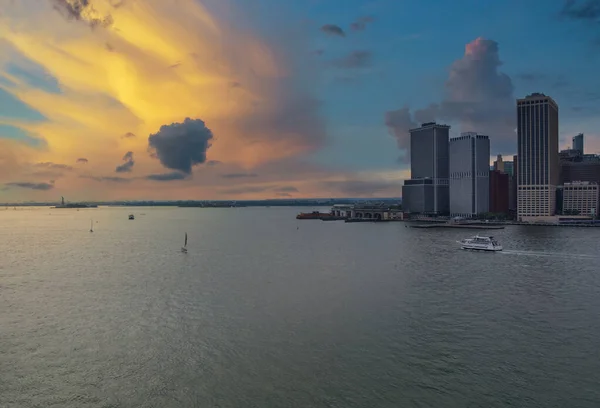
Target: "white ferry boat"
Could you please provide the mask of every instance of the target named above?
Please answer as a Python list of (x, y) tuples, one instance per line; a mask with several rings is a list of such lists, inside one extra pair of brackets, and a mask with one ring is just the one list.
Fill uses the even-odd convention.
[(503, 247), (491, 236), (482, 236), (476, 235), (476, 236), (458, 241), (457, 242), (461, 244), (461, 248), (467, 250), (495, 251), (502, 251)]

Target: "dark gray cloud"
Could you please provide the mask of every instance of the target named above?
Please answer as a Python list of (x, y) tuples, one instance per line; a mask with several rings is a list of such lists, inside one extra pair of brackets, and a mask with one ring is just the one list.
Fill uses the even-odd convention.
[(400, 183), (383, 180), (354, 180), (337, 181), (329, 181), (321, 182), (322, 187), (334, 191), (336, 191), (348, 197), (373, 197), (385, 195), (390, 195), (393, 197), (400, 196), (402, 187)]
[(187, 174), (191, 174), (194, 165), (206, 162), (206, 152), (211, 145), (210, 142), (213, 138), (212, 131), (208, 128), (202, 120), (186, 118), (183, 123), (173, 123), (169, 125), (163, 125), (157, 133), (150, 135), (148, 139), (150, 152), (153, 156), (158, 158), (163, 166), (170, 169), (180, 171)]
[(230, 88), (241, 88), (242, 86), (242, 84), (240, 82), (236, 81), (231, 81), (229, 84)]
[(78, 158), (76, 161), (76, 163), (79, 163), (86, 164), (90, 161), (86, 158)]
[(561, 15), (568, 18), (576, 20), (581, 20), (595, 22), (600, 22), (600, 0), (565, 0), (565, 3), (561, 11)]
[(583, 28), (589, 30), (591, 37), (590, 44), (595, 48), (600, 48), (600, 0), (564, 0), (564, 4), (560, 12), (560, 16), (561, 18), (575, 22), (581, 23)]
[(291, 198), (292, 196), (291, 194), (287, 193), (277, 193), (276, 195), (280, 197), (282, 197)]
[(210, 160), (205, 163), (209, 166), (215, 166), (221, 164), (222, 164), (222, 162), (217, 160)]
[(134, 159), (133, 158), (133, 151), (129, 151), (123, 156), (122, 161), (123, 159), (124, 163), (116, 167), (115, 171), (118, 173), (127, 172), (131, 172), (135, 163)]
[(397, 138), (400, 149), (407, 149), (409, 144), (408, 128), (431, 121), (456, 123), (460, 125), (460, 131), (474, 131), (490, 136), (493, 153), (511, 154), (516, 150), (516, 124), (514, 88), (511, 78), (498, 70), (502, 63), (499, 57), (499, 47), (495, 41), (479, 38), (467, 44), (463, 57), (451, 65), (448, 79), (445, 84), (445, 95), (442, 101), (416, 111), (411, 116), (408, 107), (386, 113), (385, 119), (391, 134)]
[[(113, 25), (113, 17), (109, 14), (102, 16), (99, 15), (91, 3), (91, 0), (49, 0), (53, 4), (53, 8), (59, 12), (64, 17), (69, 20), (74, 20), (83, 22), (93, 29), (97, 27), (107, 27)], [(119, 7), (123, 2), (112, 2), (113, 7)]]
[(128, 161), (123, 164), (116, 167), (115, 170), (118, 173), (127, 172), (131, 172), (133, 167), (135, 163), (133, 160), (129, 160), (131, 161)]
[(42, 168), (46, 169), (70, 171), (73, 170), (73, 167), (69, 165), (50, 162), (42, 162), (32, 165), (37, 168)]
[(128, 132), (124, 134), (120, 137), (124, 139), (125, 138), (136, 138), (136, 135), (135, 134), (131, 132)]
[(329, 35), (344, 37), (345, 37), (345, 33), (343, 29), (340, 26), (332, 24), (326, 24), (321, 27), (321, 31)]
[(311, 51), (311, 55), (321, 56), (326, 52), (322, 49), (319, 49)]
[(347, 55), (338, 59), (332, 61), (332, 65), (338, 68), (347, 69), (363, 68), (371, 66), (372, 61), (372, 52), (367, 50), (354, 50)]
[(40, 183), (24, 182), (12, 182), (4, 184), (9, 187), (14, 187), (30, 189), (35, 190), (40, 190), (44, 191), (49, 190), (54, 188), (54, 184), (52, 183), (46, 183), (44, 182)]
[(253, 178), (258, 177), (258, 175), (254, 173), (230, 173), (226, 174), (222, 174), (221, 177), (224, 178), (230, 179), (249, 178)]
[(356, 31), (362, 31), (366, 29), (366, 26), (374, 21), (374, 17), (370, 16), (365, 16), (358, 18), (356, 21), (351, 24), (351, 30)]
[(170, 172), (172, 173), (156, 174), (151, 174), (144, 177), (148, 180), (157, 181), (167, 181), (182, 180), (186, 178), (187, 176), (186, 174), (179, 172)]
[(131, 181), (132, 180), (128, 178), (109, 176), (85, 176), (83, 175), (79, 177), (82, 178), (93, 180), (99, 182), (106, 182), (123, 183), (127, 183)]

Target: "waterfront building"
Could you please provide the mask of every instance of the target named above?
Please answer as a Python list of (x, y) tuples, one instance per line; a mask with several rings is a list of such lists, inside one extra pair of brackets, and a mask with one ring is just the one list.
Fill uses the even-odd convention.
[(594, 182), (600, 184), (600, 156), (593, 154), (582, 154), (577, 150), (564, 150), (560, 152), (560, 178), (561, 184), (577, 181), (585, 181)]
[(582, 156), (584, 153), (584, 137), (583, 133), (580, 133), (572, 138), (572, 150), (578, 151)]
[(559, 160), (561, 163), (566, 161), (571, 162), (578, 162), (583, 160), (583, 154), (578, 150), (571, 149), (567, 149), (565, 150), (561, 150), (559, 153)]
[(574, 215), (596, 216), (598, 211), (599, 199), (599, 191), (598, 184), (584, 181), (585, 182), (576, 182), (566, 183), (563, 187), (562, 191), (563, 199), (562, 208), (563, 214)]
[(560, 176), (558, 150), (558, 106), (552, 98), (541, 93), (534, 93), (522, 99), (517, 100), (518, 165), (517, 210), (519, 218), (528, 217), (547, 217), (555, 214), (556, 204), (556, 188), (559, 183)]
[(449, 213), (449, 134), (450, 126), (429, 122), (418, 128), (410, 129), (411, 179), (405, 180), (402, 190), (403, 211), (410, 213), (445, 215)]
[(510, 185), (509, 181), (510, 177), (507, 173), (502, 172), (498, 170), (494, 170), (489, 173), (489, 212), (499, 214), (509, 214), (510, 195)]
[(490, 142), (488, 136), (478, 134), (474, 132), (465, 132), (459, 137), (451, 138), (449, 142), (449, 166), (450, 170), (449, 193), (449, 207), (451, 215), (456, 216), (472, 217), (489, 211), (489, 172)]

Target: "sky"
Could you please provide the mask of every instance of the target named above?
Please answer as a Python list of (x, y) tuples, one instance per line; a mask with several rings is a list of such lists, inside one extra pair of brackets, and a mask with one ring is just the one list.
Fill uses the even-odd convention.
[(545, 0), (486, 2), (471, 0), (285, 0), (0, 0), (0, 201), (44, 201), (118, 200), (307, 198), (312, 197), (400, 197), (403, 180), (410, 177), (408, 130), (430, 120), (448, 124), (454, 137), (467, 130), (490, 136), (491, 156), (516, 154), (516, 99), (537, 91), (551, 96), (559, 105), (560, 148), (567, 148), (573, 135), (584, 132), (586, 154), (600, 152), (600, 0)]

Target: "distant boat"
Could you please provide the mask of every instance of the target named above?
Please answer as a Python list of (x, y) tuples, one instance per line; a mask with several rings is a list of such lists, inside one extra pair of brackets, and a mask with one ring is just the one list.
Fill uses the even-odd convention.
[(185, 234), (184, 246), (181, 248), (181, 252), (186, 253), (187, 253), (187, 239), (188, 241), (187, 231)]
[(94, 232), (93, 229), (93, 220), (91, 220), (91, 223), (90, 232)]
[(129, 220), (134, 220), (135, 219), (133, 214), (131, 214), (128, 216)]

